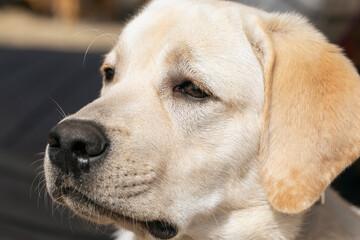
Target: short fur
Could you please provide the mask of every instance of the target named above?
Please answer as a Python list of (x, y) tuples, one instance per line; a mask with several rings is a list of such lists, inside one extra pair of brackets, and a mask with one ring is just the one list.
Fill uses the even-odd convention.
[[(120, 36), (118, 43), (105, 59), (104, 65), (115, 68), (115, 77), (112, 82), (104, 84), (99, 98), (64, 120), (73, 119), (89, 120), (103, 126), (111, 144), (106, 159), (94, 169), (77, 178), (62, 175), (51, 163), (47, 153), (44, 165), (48, 191), (53, 197), (58, 188), (54, 182), (61, 177), (65, 186), (70, 186), (92, 202), (75, 200), (69, 195), (57, 196), (57, 200), (84, 217), (100, 223), (113, 223), (132, 232), (123, 231), (117, 238), (125, 240), (154, 239), (139, 222), (161, 220), (175, 224), (179, 230), (175, 240), (223, 240), (234, 239), (325, 240), (334, 239), (351, 240), (360, 239), (360, 220), (354, 209), (331, 190), (326, 190), (326, 201), (324, 205), (315, 203), (334, 178), (360, 155), (360, 77), (349, 60), (305, 19), (295, 14), (268, 13), (236, 3), (211, 0), (154, 0), (128, 24)], [(212, 97), (199, 101), (174, 92), (174, 87), (189, 79), (211, 92)]]

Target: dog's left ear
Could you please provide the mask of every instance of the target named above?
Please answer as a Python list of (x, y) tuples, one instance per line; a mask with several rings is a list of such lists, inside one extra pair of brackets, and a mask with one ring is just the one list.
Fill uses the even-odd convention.
[(261, 13), (262, 16), (249, 16), (245, 18), (244, 29), (256, 55), (263, 68), (264, 75), (265, 97), (263, 116), (263, 125), (259, 156), (261, 176), (268, 199), (272, 206), (280, 211), (288, 213), (297, 213), (309, 208), (318, 198), (335, 177), (360, 156), (360, 81), (359, 76), (352, 64), (341, 52), (339, 48), (327, 42), (324, 36), (308, 23), (306, 19), (290, 14), (281, 15)]

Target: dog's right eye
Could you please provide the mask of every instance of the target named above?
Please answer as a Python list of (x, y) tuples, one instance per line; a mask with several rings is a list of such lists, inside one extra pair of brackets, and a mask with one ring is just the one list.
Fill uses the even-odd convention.
[(175, 86), (173, 90), (174, 92), (178, 92), (186, 95), (198, 100), (204, 99), (210, 96), (211, 94), (201, 86), (194, 83), (190, 81), (185, 81), (185, 82), (179, 85)]
[(105, 67), (103, 71), (104, 71), (104, 78), (105, 82), (111, 82), (113, 79), (115, 74), (115, 70), (114, 69), (110, 67)]

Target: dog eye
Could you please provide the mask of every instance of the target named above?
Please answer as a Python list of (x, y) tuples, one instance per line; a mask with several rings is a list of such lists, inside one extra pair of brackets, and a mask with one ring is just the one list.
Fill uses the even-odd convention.
[(114, 69), (109, 67), (108, 67), (103, 70), (104, 72), (104, 78), (106, 82), (109, 82), (113, 80), (115, 73)]
[(192, 97), (196, 99), (203, 99), (210, 96), (210, 93), (209, 93), (201, 88), (203, 87), (197, 85), (190, 81), (187, 81), (183, 83), (174, 87), (174, 92), (178, 92)]

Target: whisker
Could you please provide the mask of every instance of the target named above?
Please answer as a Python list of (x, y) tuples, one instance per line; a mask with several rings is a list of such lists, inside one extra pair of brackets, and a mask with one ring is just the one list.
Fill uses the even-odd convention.
[(216, 214), (211, 214), (215, 222), (215, 225), (218, 226), (219, 226), (218, 220), (217, 219), (215, 215)]
[[(47, 191), (44, 191), (43, 193), (43, 197), (44, 203), (46, 208), (48, 208), (48, 207), (50, 204), (50, 196), (49, 196)], [(52, 201), (51, 202), (52, 204)]]
[(116, 34), (106, 33), (94, 28), (89, 28), (91, 29), (87, 29), (79, 31), (73, 34), (74, 38), (75, 37), (78, 35), (83, 33), (92, 31), (97, 33), (98, 35), (107, 34), (112, 35), (112, 36), (117, 38), (119, 36)]
[(61, 109), (61, 107), (53, 98), (49, 97), (51, 101), (52, 100), (54, 104), (55, 102), (56, 107), (57, 105), (57, 110), (64, 119), (65, 117), (66, 119), (67, 115), (63, 109), (62, 107)]
[[(37, 174), (32, 182), (31, 186), (30, 187), (30, 197), (32, 197), (32, 194), (33, 190), (36, 191), (39, 189), (39, 185), (42, 184), (43, 180), (42, 178), (42, 174), (40, 173), (38, 174)], [(36, 181), (38, 181), (37, 186), (34, 188), (33, 188)], [(40, 195), (39, 193), (38, 195)]]
[(35, 160), (32, 164), (31, 162), (31, 166), (32, 166), (44, 160), (42, 159), (44, 158), (39, 158), (41, 159)]
[(35, 154), (35, 155), (40, 156), (45, 156), (46, 152), (44, 151), (45, 152), (40, 152)]
[(98, 36), (94, 39), (91, 42), (88, 46), (84, 55), (83, 62), (83, 66), (84, 68), (85, 64), (86, 57), (90, 48), (95, 41), (103, 37), (108, 36), (114, 36), (114, 34), (104, 33), (106, 34), (102, 34)]
[(38, 200), (37, 202), (39, 206), (39, 202), (42, 194), (44, 195), (44, 199), (43, 197), (45, 204), (46, 207), (47, 205), (47, 194), (45, 180), (44, 178), (39, 184), (40, 185), (42, 185), (40, 189), (38, 191)]
[(93, 31), (99, 34), (102, 34), (102, 32), (97, 29), (93, 28), (89, 29), (85, 29), (77, 32), (72, 35), (75, 37), (83, 33)]
[(41, 172), (38, 172), (35, 177), (33, 181), (32, 182), (32, 183), (30, 187), (30, 198), (31, 196), (31, 191), (32, 193), (34, 183), (35, 183), (38, 178), (41, 178)]

